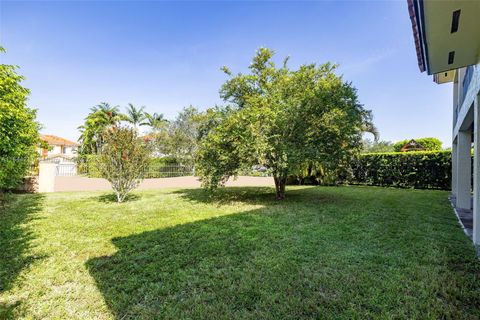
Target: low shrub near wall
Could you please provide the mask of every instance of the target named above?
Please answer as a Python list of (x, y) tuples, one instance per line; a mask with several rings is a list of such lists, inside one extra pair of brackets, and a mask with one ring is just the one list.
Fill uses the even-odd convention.
[(361, 184), (379, 186), (389, 186), (409, 188), (430, 189), (438, 189), (449, 190), (451, 187), (451, 151), (426, 151), (424, 152), (400, 152), (388, 153), (362, 154), (351, 164), (352, 176), (350, 183), (355, 184)]
[[(151, 158), (149, 166), (147, 172), (145, 172), (145, 178), (160, 178), (175, 177), (188, 176), (193, 174), (193, 171), (191, 167), (185, 166), (178, 163), (175, 159), (165, 157), (163, 158)], [(88, 155), (79, 160), (78, 167), (78, 172), (91, 178), (100, 178), (101, 176), (98, 165), (98, 155)]]
[(86, 175), (91, 178), (100, 178), (101, 176), (99, 169), (98, 170), (99, 166), (98, 161), (99, 157), (96, 155), (87, 155), (78, 159), (77, 168), (78, 173), (84, 175)]
[(154, 158), (150, 160), (150, 164), (147, 172), (146, 173), (145, 178), (162, 178), (177, 177), (188, 176), (193, 175), (193, 170), (191, 167), (183, 165), (178, 163), (175, 159), (167, 157), (161, 158)]
[(293, 175), (288, 177), (287, 184), (294, 185), (319, 185), (346, 184), (399, 187), (404, 188), (435, 189), (450, 190), (451, 186), (451, 151), (425, 151), (421, 152), (403, 152), (381, 153), (362, 154), (355, 158), (346, 168), (342, 168), (336, 172), (322, 172), (318, 173), (314, 176), (301, 177)]

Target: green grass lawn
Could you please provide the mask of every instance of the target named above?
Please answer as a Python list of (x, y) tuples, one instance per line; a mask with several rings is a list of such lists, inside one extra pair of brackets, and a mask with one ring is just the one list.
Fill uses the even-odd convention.
[(272, 188), (227, 188), (211, 199), (201, 190), (196, 189), (138, 192), (124, 204), (113, 203), (110, 196), (100, 193), (62, 193), (43, 195), (13, 195), (0, 214), (0, 318), (55, 319), (289, 319), (309, 318), (362, 319), (368, 318), (475, 319), (480, 318), (480, 266), (471, 243), (460, 228), (448, 202), (446, 192), (358, 187), (290, 187), (285, 202), (275, 202)]

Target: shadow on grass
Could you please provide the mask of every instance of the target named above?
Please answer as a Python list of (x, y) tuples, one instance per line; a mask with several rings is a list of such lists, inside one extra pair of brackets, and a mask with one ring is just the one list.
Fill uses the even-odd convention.
[[(104, 203), (117, 203), (117, 196), (113, 193), (109, 193), (107, 194), (102, 195), (98, 197), (97, 196), (98, 201)], [(123, 202), (131, 202), (139, 200), (141, 198), (138, 194), (134, 194), (132, 193), (127, 195)]]
[[(27, 253), (31, 242), (34, 238), (34, 233), (23, 225), (36, 218), (34, 214), (42, 209), (44, 201), (44, 195), (40, 194), (24, 194), (22, 195), (9, 195), (0, 211), (0, 294), (9, 290), (20, 273), (37, 259), (41, 259), (42, 257), (28, 255)], [(17, 302), (13, 304), (0, 304), (0, 318), (2, 319), (11, 317), (11, 311), (21, 302)]]
[[(312, 188), (291, 190), (283, 203), (273, 200), (270, 188), (227, 188), (214, 198), (206, 196), (202, 190), (190, 189), (175, 191), (187, 200), (217, 204), (241, 202), (275, 205), (240, 213), (137, 234), (111, 240), (118, 250), (114, 255), (90, 259), (86, 264), (115, 319), (239, 319), (362, 318), (465, 318), (479, 313), (480, 300), (479, 265), (472, 256), (466, 241), (443, 241), (447, 238), (463, 239), (452, 215), (450, 224), (437, 224), (429, 237), (415, 237), (420, 230), (413, 217), (419, 213), (414, 210), (398, 213), (394, 210), (385, 221), (369, 218), (368, 211), (360, 220), (349, 219), (351, 211), (362, 206), (360, 198), (331, 193)], [(409, 237), (388, 236), (390, 228), (408, 230)], [(320, 214), (317, 203), (311, 203), (316, 195), (328, 207)], [(377, 210), (388, 210), (388, 206), (379, 201)]]
[(192, 202), (204, 203), (222, 205), (229, 205), (235, 203), (242, 203), (256, 205), (276, 205), (296, 203), (302, 202), (302, 203), (315, 205), (321, 203), (330, 203), (340, 200), (327, 192), (321, 193), (317, 192), (313, 186), (297, 186), (294, 190), (287, 188), (285, 199), (280, 201), (275, 199), (275, 189), (272, 187), (221, 187), (212, 192), (200, 188), (192, 189), (182, 189), (174, 191), (175, 194), (179, 194), (183, 199)]
[[(272, 230), (266, 234), (265, 222), (271, 218), (261, 216), (255, 211), (247, 213), (176, 226), (165, 230), (156, 230), (122, 238), (116, 238), (111, 241), (119, 250), (115, 255), (90, 259), (86, 265), (104, 296), (106, 302), (116, 319), (180, 319), (237, 318), (242, 315), (255, 314), (255, 309), (276, 305), (275, 299), (281, 299), (278, 294), (270, 294), (281, 289), (274, 284), (282, 284), (282, 277), (274, 275), (273, 270), (286, 267), (287, 261), (271, 252), (262, 253), (267, 242), (278, 248), (277, 252), (282, 253), (282, 246), (278, 231)], [(257, 316), (262, 317), (262, 310)], [(293, 271), (294, 267), (288, 267)]]

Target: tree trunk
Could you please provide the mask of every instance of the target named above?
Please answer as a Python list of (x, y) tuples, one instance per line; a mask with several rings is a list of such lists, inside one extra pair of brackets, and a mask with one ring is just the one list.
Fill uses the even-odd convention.
[(312, 163), (308, 163), (307, 176), (311, 176), (312, 174), (313, 167)]
[(281, 177), (274, 176), (274, 179), (276, 191), (276, 200), (283, 200), (285, 197), (285, 193), (286, 177), (279, 176)]

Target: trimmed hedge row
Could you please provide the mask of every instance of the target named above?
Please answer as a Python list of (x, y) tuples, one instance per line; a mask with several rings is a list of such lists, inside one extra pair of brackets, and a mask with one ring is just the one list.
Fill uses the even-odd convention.
[(353, 160), (347, 168), (342, 168), (336, 172), (323, 172), (314, 176), (303, 177), (295, 176), (289, 176), (287, 180), (287, 184), (294, 185), (319, 185), (345, 184), (379, 186), (386, 186), (406, 188), (433, 189), (450, 190), (451, 186), (451, 151), (423, 151), (421, 152), (401, 152), (381, 153), (361, 154)]
[(353, 175), (351, 183), (378, 186), (388, 186), (408, 188), (450, 190), (451, 186), (451, 151), (427, 151), (423, 152), (403, 152), (368, 154), (361, 155), (351, 164), (352, 174)]

